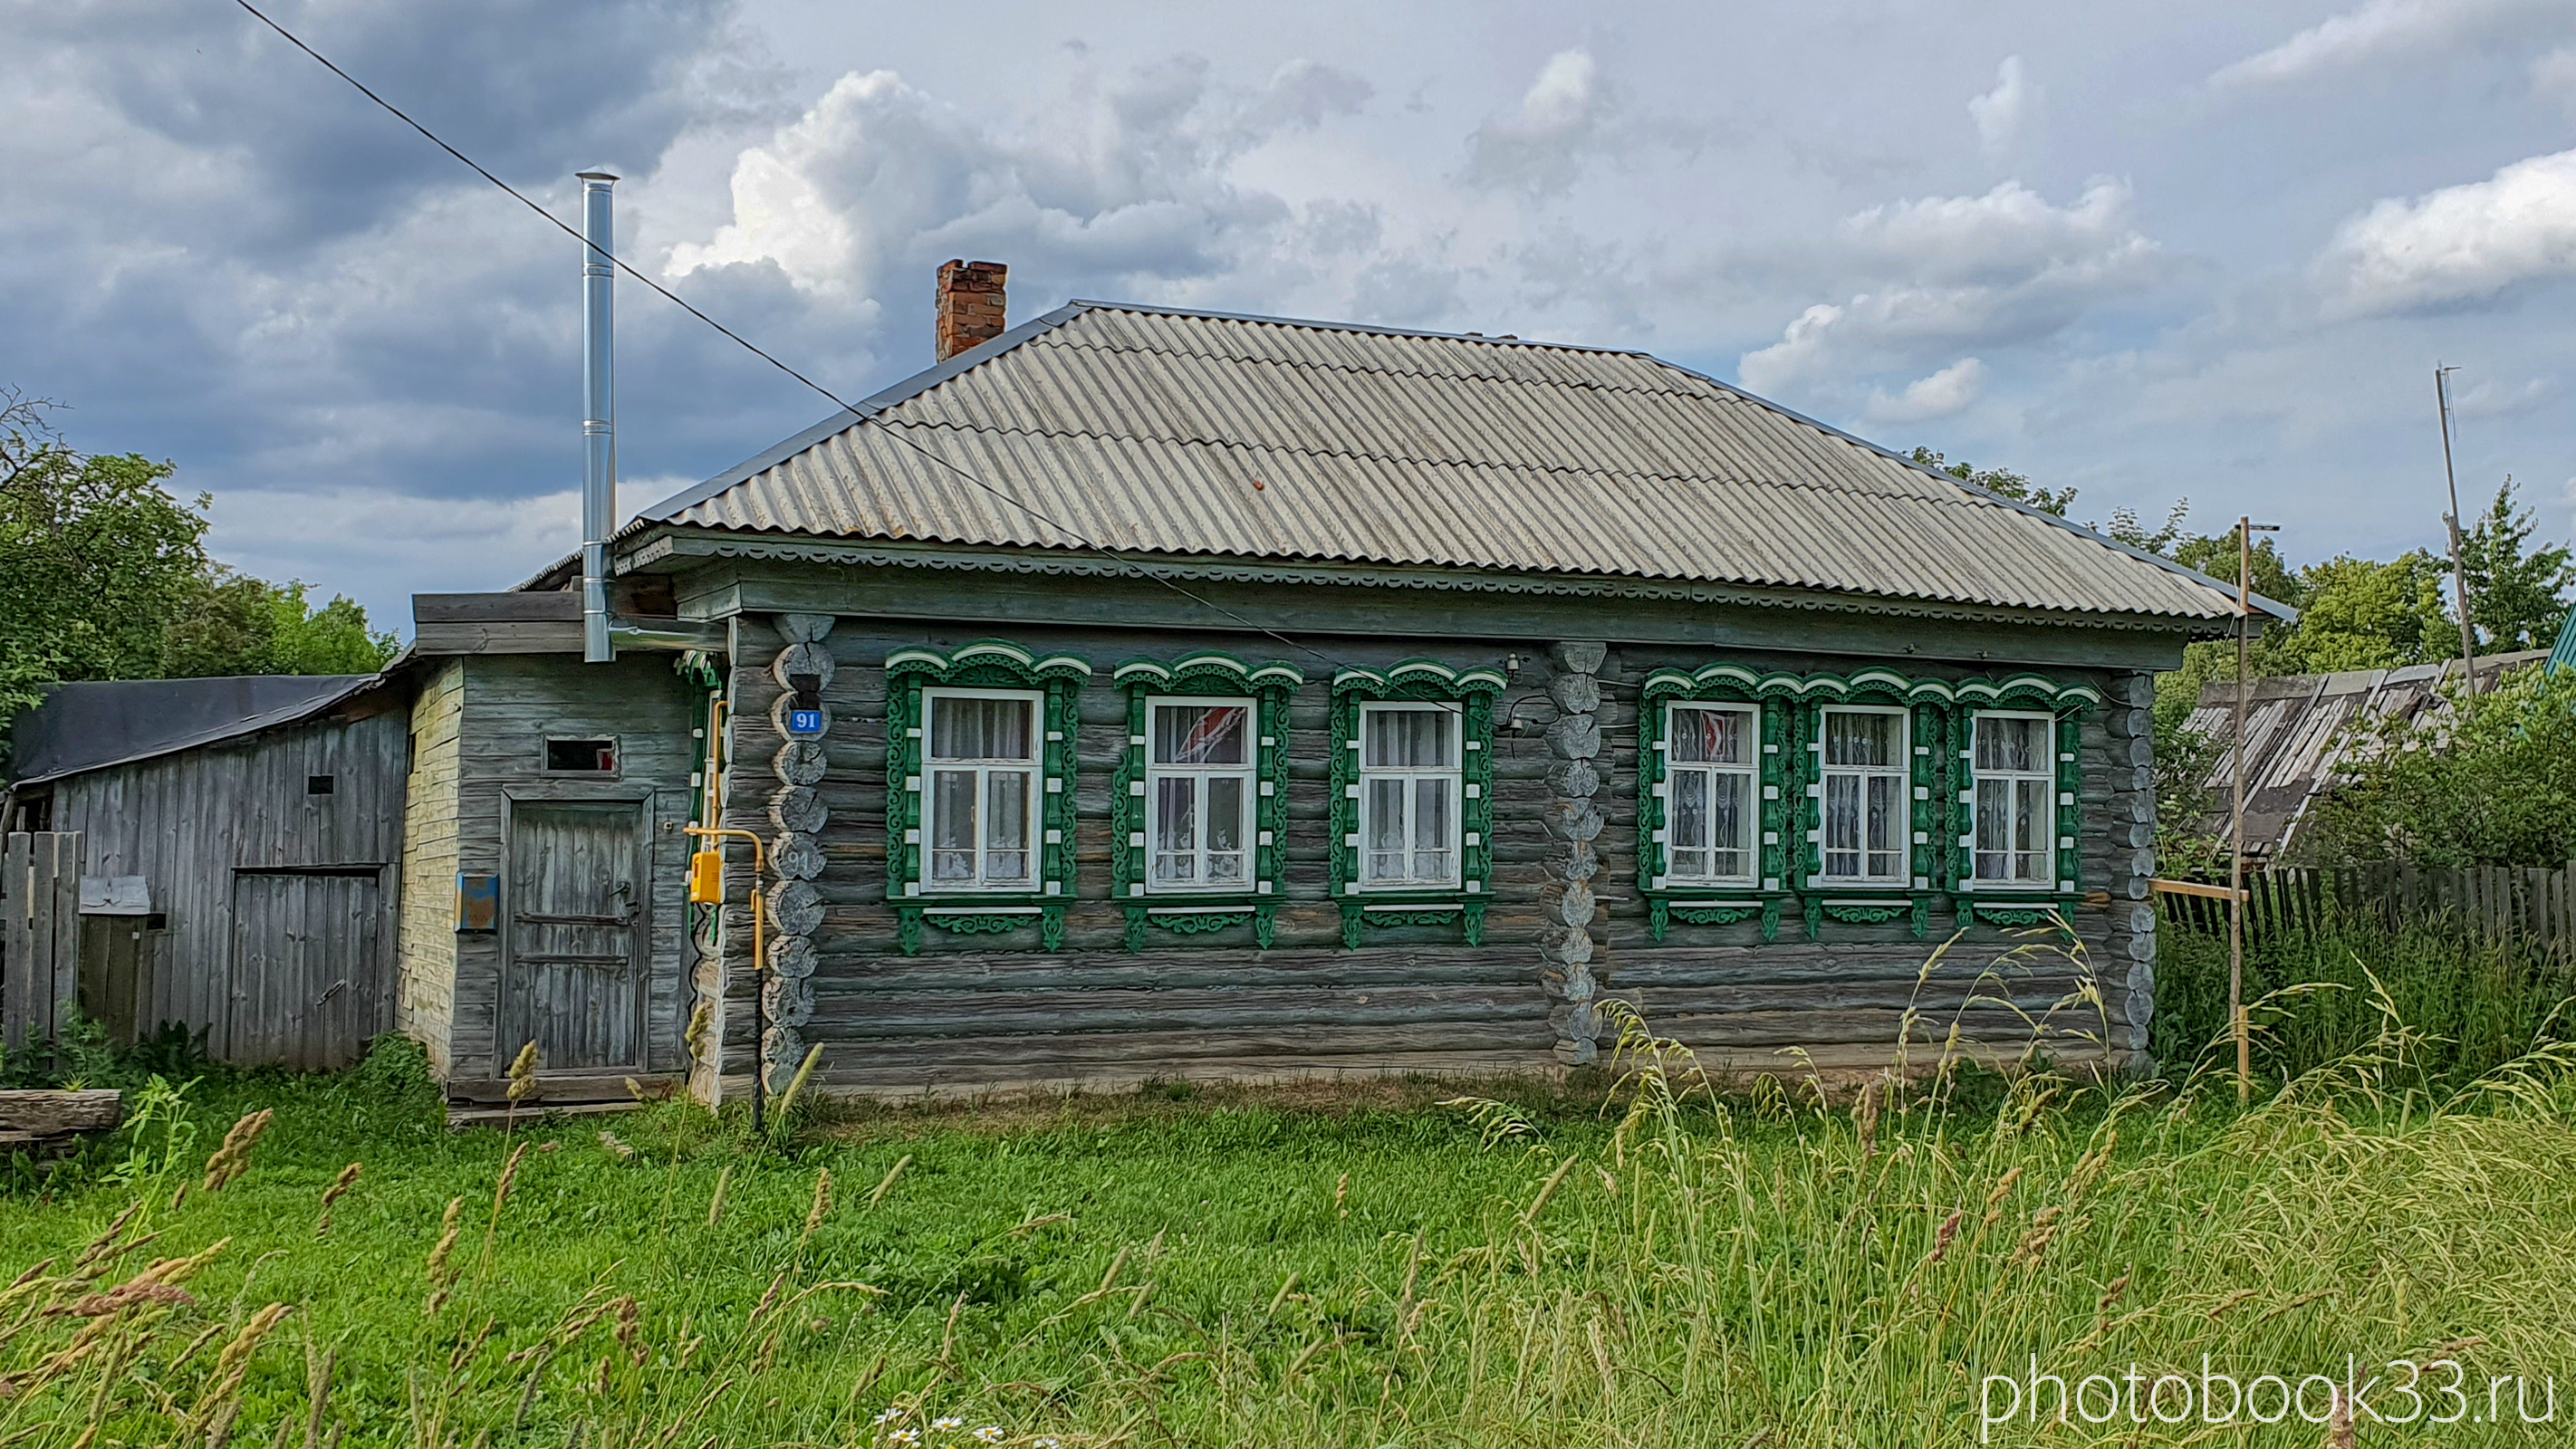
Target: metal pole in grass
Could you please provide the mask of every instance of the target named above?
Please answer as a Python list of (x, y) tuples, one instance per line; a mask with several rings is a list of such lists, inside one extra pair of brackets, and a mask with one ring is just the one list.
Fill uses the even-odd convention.
[[(685, 827), (685, 834), (708, 839), (740, 838), (750, 842), (754, 858), (754, 882), (750, 895), (753, 925), (752, 997), (754, 1013), (752, 1103), (752, 1126), (756, 1136), (764, 1130), (766, 1087), (766, 1026), (762, 974), (764, 959), (765, 893), (759, 883), (766, 871), (764, 843), (758, 833), (745, 829), (692, 826)], [(693, 857), (690, 882), (691, 903), (722, 905), (722, 868), (721, 856), (710, 850)], [(722, 1048), (719, 1043), (717, 1073), (720, 1081)], [(701, 862), (712, 868), (701, 870)]]
[(2236, 1049), (2240, 1106), (2251, 1101), (2250, 1035), (2243, 997), (2243, 972), (2245, 929), (2245, 743), (2247, 726), (2251, 619), (2250, 594), (2251, 556), (2250, 535), (2253, 530), (2277, 531), (2277, 525), (2253, 525), (2248, 515), (2240, 518), (2240, 558), (2234, 727), (2231, 752), (2232, 782), (2231, 870), (2229, 899), (2230, 969), (2230, 1021)]

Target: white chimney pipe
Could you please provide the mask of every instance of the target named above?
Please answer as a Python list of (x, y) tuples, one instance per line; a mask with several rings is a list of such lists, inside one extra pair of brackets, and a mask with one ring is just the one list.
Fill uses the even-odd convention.
[(613, 222), (612, 187), (620, 177), (601, 170), (577, 173), (583, 184), (584, 458), (582, 572), (582, 604), (585, 662), (608, 662), (614, 659), (607, 599), (607, 543), (616, 526), (617, 461), (615, 440), (612, 353)]

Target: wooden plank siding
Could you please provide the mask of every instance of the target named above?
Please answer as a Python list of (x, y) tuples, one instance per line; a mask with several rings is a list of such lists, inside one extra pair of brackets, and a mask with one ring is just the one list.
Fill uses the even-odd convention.
[[(823, 1045), (826, 1086), (868, 1093), (1123, 1085), (1149, 1078), (1554, 1070), (1554, 1040), (1537, 954), (1550, 754), (1543, 741), (1549, 640), (1314, 637), (1311, 652), (1268, 637), (1178, 630), (922, 628), (844, 617), (825, 642), (837, 667), (823, 693), (831, 715), (818, 956), (806, 1040)], [(2140, 1047), (2152, 982), (2151, 827), (2132, 820), (2143, 781), (2143, 714), (2122, 702), (2096, 710), (2083, 731), (2082, 881), (2098, 898), (2076, 916), (2080, 951), (2049, 953), (2007, 929), (1974, 927), (1927, 983), (1917, 978), (1953, 927), (1946, 911), (1922, 941), (1905, 925), (1828, 924), (1812, 943), (1794, 918), (1767, 944), (1756, 925), (1679, 926), (1656, 942), (1635, 880), (1637, 689), (1651, 668), (1717, 661), (1809, 672), (1894, 663), (1945, 677), (2012, 673), (1894, 659), (1615, 646), (1602, 670), (1601, 873), (1591, 882), (1605, 909), (1592, 926), (1607, 994), (1727, 1068), (1793, 1070), (1792, 1046), (1827, 1068), (1886, 1062), (1910, 1031), (1914, 1060), (1929, 1060), (1956, 1018), (1970, 1041), (2011, 1056), (2052, 1009), (2076, 1033), (2050, 1048), (2060, 1060)], [(1073, 652), (1096, 670), (1080, 693), (1075, 884), (1061, 951), (1043, 952), (1035, 925), (997, 936), (925, 931), (918, 956), (902, 955), (886, 885), (886, 654), (910, 645), (945, 649), (995, 635), (1040, 653)], [(1290, 698), (1285, 876), (1272, 949), (1258, 950), (1249, 925), (1186, 938), (1151, 932), (1146, 950), (1127, 951), (1123, 905), (1111, 899), (1111, 790), (1128, 738), (1126, 691), (1111, 682), (1112, 667), (1135, 656), (1169, 661), (1200, 649), (1296, 665), (1309, 681)], [(1411, 657), (1500, 669), (1515, 655), (1519, 668), (1495, 706), (1493, 872), (1483, 945), (1464, 945), (1455, 927), (1371, 928), (1359, 949), (1345, 949), (1329, 882), (1331, 678), (1338, 663), (1381, 669)], [(737, 618), (723, 824), (768, 835), (777, 637), (762, 616)], [(735, 852), (728, 887), (724, 1070), (740, 1091), (750, 1067), (747, 854)], [(2145, 676), (2058, 666), (2053, 679), (2136, 695)], [(2089, 972), (2103, 999), (2098, 1009), (2065, 1007)]]
[(80, 961), (78, 882), (84, 868), (85, 844), (80, 833), (14, 832), (0, 837), (0, 1040), (10, 1051), (61, 1040), (76, 1010)]
[[(453, 984), (445, 1033), (445, 1073), (452, 1095), (477, 1098), (493, 1092), (523, 1041), (505, 1040), (498, 1015), (507, 985), (506, 932), (460, 935), (452, 929), (455, 873), (507, 874), (514, 803), (591, 800), (639, 805), (649, 839), (646, 959), (649, 963), (640, 1076), (681, 1071), (678, 1035), (686, 1012), (682, 930), (687, 813), (693, 760), (691, 689), (676, 673), (671, 653), (635, 650), (609, 664), (587, 665), (567, 655), (476, 655), (449, 662), (460, 683), (456, 714), (453, 852), (441, 861), (438, 924), (406, 938), (405, 949), (421, 951), (417, 974), (427, 978), (448, 960)], [(616, 738), (620, 756), (614, 778), (549, 771), (544, 748), (547, 738)], [(502, 906), (509, 912), (511, 883), (504, 879)]]
[[(351, 1039), (325, 1055), (341, 1055), (394, 1024), (391, 950), (400, 893), (397, 873), (404, 818), (406, 715), (396, 706), (371, 700), (361, 707), (230, 741), (64, 778), (52, 785), (54, 821), (87, 836), (87, 875), (143, 876), (165, 929), (143, 933), (134, 1015), (139, 1031), (174, 1022), (203, 1033), (215, 1060), (266, 1065), (280, 1038), (264, 1014), (313, 1008), (255, 992), (252, 978), (237, 970), (236, 896), (244, 876), (321, 873), (369, 880), (363, 901), (371, 919), (330, 935), (330, 975), (315, 990), (346, 980), (330, 1010)], [(311, 898), (336, 914), (359, 907), (327, 891)], [(262, 929), (288, 929), (288, 921), (263, 908)], [(329, 793), (313, 793), (315, 777), (329, 777)]]

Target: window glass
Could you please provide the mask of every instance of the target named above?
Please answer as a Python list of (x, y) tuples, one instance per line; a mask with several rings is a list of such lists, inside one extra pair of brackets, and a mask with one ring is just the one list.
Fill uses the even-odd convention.
[(1429, 707), (1414, 709), (1368, 710), (1364, 716), (1364, 768), (1437, 769), (1455, 767), (1457, 711), (1451, 708)]
[(1741, 764), (1749, 762), (1747, 740), (1751, 718), (1751, 711), (1675, 707), (1672, 712), (1669, 739), (1670, 758), (1675, 762)]
[(1361, 884), (1376, 886), (1450, 887), (1460, 882), (1461, 816), (1460, 711), (1453, 705), (1364, 708), (1361, 718)]
[(1034, 699), (963, 696), (932, 696), (929, 758), (939, 761), (995, 760), (1000, 761), (1035, 761)]
[(1825, 763), (1831, 766), (1885, 767), (1899, 763), (1903, 718), (1895, 714), (1834, 710), (1825, 714)]
[(1153, 763), (1171, 765), (1238, 765), (1250, 763), (1248, 706), (1236, 704), (1159, 704), (1154, 708)]
[(1145, 879), (1149, 891), (1241, 890), (1252, 880), (1251, 848), (1254, 786), (1253, 710), (1249, 701), (1151, 701), (1148, 706), (1148, 793), (1150, 813), (1147, 830), (1151, 856)]
[(1907, 880), (1908, 784), (1905, 718), (1900, 712), (1829, 709), (1823, 715), (1823, 762), (1821, 799), (1822, 875), (1830, 879), (1877, 884), (1900, 884)]
[(1666, 876), (1669, 882), (1750, 882), (1755, 870), (1753, 835), (1758, 817), (1753, 743), (1756, 714), (1752, 708), (1674, 705), (1668, 716), (1666, 746), (1668, 763)]
[(1034, 697), (932, 694), (927, 699), (925, 826), (925, 887), (934, 890), (1029, 890), (1037, 876), (1034, 825), (1038, 791), (1037, 756), (1039, 701)]
[(2040, 716), (1984, 714), (1975, 717), (1973, 871), (1975, 880), (2010, 886), (2045, 887), (2054, 883), (2055, 779), (2051, 719)]

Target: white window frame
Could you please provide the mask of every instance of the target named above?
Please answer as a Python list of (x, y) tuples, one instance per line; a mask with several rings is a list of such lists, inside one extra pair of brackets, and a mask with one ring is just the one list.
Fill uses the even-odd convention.
[[(2040, 711), (2014, 710), (1982, 710), (1971, 714), (1969, 749), (1970, 826), (1968, 888), (1979, 894), (2020, 892), (2042, 894), (2055, 891), (2058, 880), (2058, 760), (2056, 716)], [(2031, 789), (2038, 795), (2042, 870), (2037, 879), (2023, 880), (2006, 877), (1987, 877), (1981, 873), (1982, 858), (1990, 854), (1976, 844), (1985, 814), (1979, 799), (1987, 782), (2000, 780)], [(1977, 732), (1983, 720), (1990, 719), (2025, 719), (2038, 723), (2041, 744), (2037, 767), (2028, 771), (1987, 771), (1979, 762)]]
[[(1043, 691), (925, 686), (922, 691), (920, 756), (921, 768), (921, 841), (918, 853), (919, 892), (924, 895), (1010, 894), (1033, 895), (1043, 892), (1046, 788), (1046, 697)], [(1008, 699), (1027, 705), (1032, 753), (1025, 761), (942, 761), (935, 754), (937, 701), (943, 699)], [(970, 881), (940, 881), (932, 865), (940, 849), (938, 774), (963, 769), (976, 773), (975, 798), (978, 817), (974, 848), (976, 874)], [(989, 809), (991, 775), (1014, 772), (1022, 774), (1027, 782), (1025, 810), (1027, 875), (994, 881), (986, 875), (990, 845), (982, 815)]]
[[(1145, 699), (1145, 805), (1141, 816), (1145, 835), (1140, 876), (1148, 895), (1251, 894), (1259, 878), (1258, 773), (1260, 758), (1261, 711), (1258, 701), (1250, 697), (1155, 695)], [(1245, 761), (1238, 765), (1166, 765), (1155, 761), (1156, 711), (1168, 707), (1211, 707), (1234, 706), (1244, 709)], [(1160, 833), (1156, 816), (1162, 805), (1162, 782), (1176, 779), (1193, 780), (1193, 800), (1200, 826), (1193, 851), (1196, 869), (1192, 882), (1162, 883), (1158, 871)], [(1242, 878), (1227, 883), (1208, 880), (1208, 780), (1223, 777), (1241, 781), (1242, 818), (1236, 834), (1245, 863)]]
[[(1463, 886), (1464, 851), (1466, 710), (1462, 704), (1444, 701), (1388, 701), (1362, 704), (1356, 724), (1358, 855), (1352, 889), (1364, 893), (1458, 890)], [(1427, 779), (1446, 779), (1450, 786), (1449, 873), (1442, 879), (1415, 877), (1372, 881), (1368, 871), (1375, 813), (1373, 781), (1405, 779), (1407, 862), (1421, 852), (1412, 842), (1410, 813), (1417, 794), (1411, 782)], [(1368, 764), (1370, 719), (1379, 714), (1441, 712), (1452, 717), (1450, 757), (1445, 769), (1373, 767)]]
[[(1759, 705), (1727, 701), (1677, 699), (1666, 702), (1663, 723), (1665, 764), (1661, 843), (1666, 884), (1688, 887), (1750, 888), (1756, 884), (1760, 869), (1762, 818), (1761, 763), (1761, 717)], [(1685, 771), (1708, 771), (1707, 817), (1714, 825), (1714, 777), (1719, 774), (1739, 775), (1743, 781), (1745, 809), (1737, 845), (1748, 869), (1738, 874), (1684, 874), (1673, 867), (1678, 847), (1672, 835), (1680, 814), (1681, 778)], [(1684, 711), (1707, 711), (1736, 714), (1744, 720), (1747, 759), (1735, 764), (1684, 762), (1675, 757), (1676, 717)], [(1719, 846), (1713, 834), (1709, 847), (1712, 863)]]
[[(1831, 705), (1822, 707), (1817, 717), (1816, 755), (1815, 836), (1818, 884), (1862, 888), (1906, 888), (1912, 883), (1912, 751), (1910, 711), (1901, 706)], [(1892, 842), (1897, 868), (1887, 875), (1835, 875), (1826, 868), (1831, 852), (1828, 840), (1831, 781), (1840, 774), (1861, 779), (1860, 825), (1863, 835), (1859, 851), (1864, 867), (1871, 852), (1866, 836), (1868, 780), (1877, 776), (1893, 779), (1897, 813)], [(1864, 714), (1893, 716), (1899, 723), (1892, 763), (1882, 766), (1831, 765), (1827, 746), (1828, 720), (1835, 714)]]

